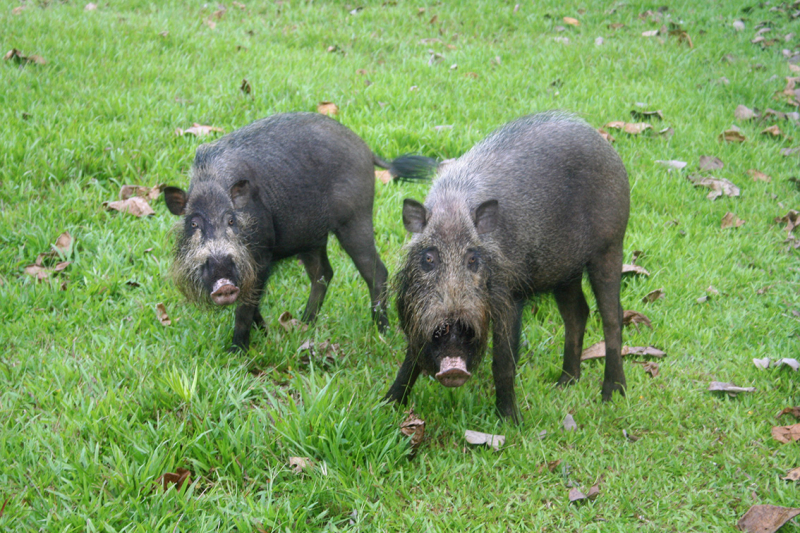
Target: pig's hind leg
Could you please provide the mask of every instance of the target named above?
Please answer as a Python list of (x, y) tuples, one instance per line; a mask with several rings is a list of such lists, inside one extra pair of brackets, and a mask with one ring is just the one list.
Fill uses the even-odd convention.
[(388, 276), (388, 272), (380, 258), (375, 247), (371, 211), (370, 216), (365, 219), (357, 219), (337, 230), (336, 235), (346, 253), (350, 256), (362, 277), (368, 286), (370, 293), (372, 316), (380, 331), (387, 331), (389, 323), (386, 311), (386, 301), (385, 287)]
[(553, 292), (557, 305), (565, 326), (565, 332), (562, 374), (557, 382), (557, 386), (564, 386), (577, 381), (580, 377), (580, 370), (584, 333), (589, 311), (582, 288), (582, 277), (578, 276), (556, 288)]
[(618, 246), (613, 246), (589, 265), (589, 277), (602, 320), (606, 349), (604, 378), (602, 388), (602, 399), (606, 401), (610, 400), (614, 391), (625, 394), (626, 384), (621, 354), (622, 342), (622, 322), (623, 312), (620, 300), (620, 291), (622, 264), (622, 244)]
[(303, 322), (309, 323), (314, 321), (324, 300), (328, 286), (333, 276), (333, 270), (329, 262), (326, 249), (327, 243), (327, 237), (322, 246), (310, 252), (299, 254), (298, 256), (302, 261), (311, 282), (311, 289), (306, 307), (302, 318)]

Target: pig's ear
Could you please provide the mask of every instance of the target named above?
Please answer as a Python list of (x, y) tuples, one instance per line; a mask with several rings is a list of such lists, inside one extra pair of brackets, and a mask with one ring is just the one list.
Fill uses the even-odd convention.
[(251, 188), (248, 180), (240, 180), (231, 187), (230, 196), (235, 209), (242, 209), (248, 204), (251, 196)]
[(186, 195), (185, 191), (177, 187), (168, 186), (170, 187), (165, 187), (163, 191), (165, 202), (169, 210), (173, 215), (180, 216), (185, 214), (186, 199)]
[(498, 200), (492, 199), (483, 203), (476, 209), (474, 219), (477, 232), (480, 235), (494, 231), (497, 225), (498, 211)]
[(422, 204), (412, 199), (405, 199), (403, 205), (403, 224), (407, 231), (411, 233), (419, 233), (424, 230), (426, 223), (426, 209)]

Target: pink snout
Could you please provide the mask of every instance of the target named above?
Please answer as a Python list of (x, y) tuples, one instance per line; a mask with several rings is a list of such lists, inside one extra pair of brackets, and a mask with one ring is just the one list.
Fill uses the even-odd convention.
[(460, 387), (471, 377), (471, 373), (467, 371), (466, 362), (461, 357), (446, 357), (441, 360), (439, 372), (434, 376), (443, 386), (450, 387)]
[(213, 290), (210, 296), (213, 302), (218, 305), (223, 306), (232, 304), (237, 300), (240, 289), (234, 285), (232, 281), (224, 278), (223, 278), (216, 281), (213, 287)]

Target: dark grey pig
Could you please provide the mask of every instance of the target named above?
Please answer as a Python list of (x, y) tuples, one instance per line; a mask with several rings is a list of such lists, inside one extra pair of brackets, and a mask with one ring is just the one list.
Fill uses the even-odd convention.
[[(224, 306), (237, 303), (232, 349), (248, 349), (251, 325), (265, 326), (259, 307), (272, 266), (276, 261), (293, 256), (301, 258), (311, 282), (311, 290), (302, 319), (312, 322), (320, 308), (333, 273), (326, 251), (328, 233), (334, 233), (369, 287), (373, 318), (382, 329), (388, 325), (384, 304), (387, 272), (375, 249), (372, 218), (374, 190), (374, 165), (389, 169), (356, 134), (334, 120), (317, 113), (288, 113), (262, 119), (198, 148), (192, 169), (188, 193), (176, 187), (165, 188), (165, 201), (171, 213), (185, 217), (176, 227), (176, 241), (172, 277), (190, 301), (211, 306)], [(415, 156), (404, 156), (392, 163), (391, 172), (413, 178), (424, 174), (432, 160)]]
[(491, 323), (493, 334), (493, 374), (499, 415), (519, 422), (514, 386), (523, 306), (533, 294), (552, 291), (565, 324), (564, 369), (557, 384), (563, 385), (578, 379), (584, 332), (589, 310), (580, 284), (586, 270), (602, 317), (607, 356), (601, 397), (608, 401), (615, 390), (624, 394), (626, 384), (621, 359), (621, 324), (620, 283), (624, 238), (629, 212), (629, 187), (626, 170), (616, 151), (592, 128), (572, 115), (551, 112), (521, 118), (498, 129), (460, 158), (441, 168), (424, 205), (408, 198), (403, 205), (403, 224), (412, 235), (405, 262), (394, 281), (400, 323), (408, 341), (406, 359), (385, 398), (404, 403), (420, 372), (432, 375), (445, 386), (458, 387), (467, 381), (485, 353)]

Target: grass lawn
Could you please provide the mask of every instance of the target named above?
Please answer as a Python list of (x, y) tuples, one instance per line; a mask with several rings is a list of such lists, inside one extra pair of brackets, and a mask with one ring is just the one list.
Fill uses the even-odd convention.
[[(784, 224), (774, 221), (800, 204), (798, 154), (783, 156), (781, 150), (800, 145), (798, 120), (738, 120), (736, 106), (796, 113), (783, 89), (800, 41), (797, 7), (775, 1), (575, 2), (358, 2), (150, 2), (130, 0), (85, 7), (85, 2), (5, 2), (0, 9), (0, 50), (40, 56), (45, 62), (0, 61), (0, 531), (731, 531), (752, 504), (799, 506), (800, 485), (781, 478), (800, 464), (798, 443), (781, 444), (771, 436), (771, 427), (799, 422), (779, 410), (800, 404), (800, 375), (787, 367), (758, 369), (752, 359), (798, 357), (800, 265)], [(160, 198), (153, 201), (154, 216), (142, 218), (105, 210), (123, 185), (188, 184), (188, 169), (202, 138), (174, 133), (198, 123), (231, 131), (264, 116), (284, 111), (314, 111), (322, 100), (337, 103), (341, 120), (386, 159), (411, 151), (442, 159), (457, 157), (496, 127), (523, 114), (557, 108), (575, 112), (597, 128), (613, 121), (649, 122), (654, 128), (636, 136), (606, 127), (630, 174), (632, 209), (626, 240), (626, 263), (641, 249), (637, 262), (651, 274), (623, 279), (622, 306), (648, 315), (654, 328), (625, 328), (624, 344), (662, 348), (657, 377), (645, 373), (642, 356), (626, 356), (628, 396), (601, 403), (602, 360), (585, 361), (581, 383), (562, 391), (553, 387), (561, 368), (563, 325), (552, 297), (543, 294), (525, 312), (517, 394), (524, 422), (518, 428), (498, 421), (489, 361), (465, 387), (452, 390), (422, 377), (410, 399), (427, 426), (415, 457), (398, 427), (405, 414), (381, 403), (404, 355), (404, 336), (395, 328), (383, 337), (371, 326), (367, 288), (334, 239), (328, 249), (335, 273), (320, 319), (309, 331), (285, 330), (277, 319), (285, 310), (300, 316), (310, 287), (300, 264), (286, 260), (272, 276), (262, 311), (270, 329), (254, 333), (249, 353), (229, 354), (233, 311), (205, 312), (186, 304), (168, 277), (173, 218)], [(429, 184), (376, 184), (375, 239), (390, 272), (397, 271), (406, 237), (400, 215), (404, 197), (424, 198)], [(67, 230), (74, 242), (44, 266), (70, 261), (41, 282), (24, 271)], [(710, 199), (686, 177), (696, 174), (728, 179), (741, 189), (741, 196)], [(338, 342), (334, 365), (302, 364), (299, 348), (306, 340)], [(466, 445), (465, 429), (506, 435), (501, 452)], [(192, 481), (164, 492), (158, 477), (183, 467)], [(757, 389), (734, 397), (707, 391), (711, 380)], [(592, 311), (585, 346), (603, 339), (600, 320), (585, 283)], [(569, 503), (570, 489), (586, 490), (600, 481), (595, 501)], [(735, 123), (747, 140), (723, 143), (717, 137)], [(718, 157), (725, 167), (708, 172), (697, 168), (702, 155)], [(308, 457), (314, 464), (298, 475), (289, 464), (291, 457)], [(741, 227), (721, 229), (727, 211), (746, 221)], [(660, 110), (664, 118), (632, 118), (631, 110)], [(665, 298), (643, 304), (643, 296), (661, 287)], [(163, 302), (172, 325), (163, 326), (155, 309)], [(565, 415), (573, 414), (578, 430), (562, 430)], [(770, 182), (752, 180), (750, 168), (771, 176)], [(788, 523), (781, 532), (800, 531), (800, 522)], [(759, 133), (778, 124), (780, 137)], [(689, 163), (675, 170), (658, 160)]]

